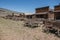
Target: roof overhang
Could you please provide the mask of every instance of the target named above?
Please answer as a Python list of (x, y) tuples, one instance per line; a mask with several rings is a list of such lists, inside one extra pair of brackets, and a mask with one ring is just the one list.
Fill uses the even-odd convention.
[(37, 15), (48, 14), (48, 12), (44, 12), (40, 13), (36, 13), (33, 15)]
[(53, 11), (56, 12), (60, 12), (60, 10), (56, 10), (58, 11)]

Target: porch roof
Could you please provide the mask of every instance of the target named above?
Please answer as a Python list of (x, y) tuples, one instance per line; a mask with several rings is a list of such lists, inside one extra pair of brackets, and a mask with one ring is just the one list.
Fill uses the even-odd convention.
[(39, 15), (44, 14), (48, 14), (48, 12), (42, 12), (40, 13), (36, 13), (33, 15), (38, 15), (41, 14)]
[(60, 12), (60, 10), (55, 10), (57, 11), (53, 11), (56, 12)]

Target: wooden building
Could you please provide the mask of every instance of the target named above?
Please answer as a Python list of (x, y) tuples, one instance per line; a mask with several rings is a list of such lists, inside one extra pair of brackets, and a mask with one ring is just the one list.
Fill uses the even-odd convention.
[(36, 13), (34, 15), (36, 18), (41, 19), (43, 20), (48, 18), (49, 6), (45, 6), (47, 7), (36, 8), (36, 11), (35, 9)]
[(60, 19), (60, 5), (56, 5), (55, 7), (54, 5), (54, 10), (50, 10), (49, 6), (44, 7), (40, 8), (36, 8), (36, 13), (34, 15), (37, 17), (35, 18), (40, 18), (41, 20), (41, 18), (50, 20), (54, 20), (57, 19), (55, 20)]
[(60, 11), (60, 5), (56, 5), (55, 7), (54, 5), (54, 11)]
[(32, 19), (32, 16), (34, 15), (26, 15), (25, 17), (28, 19)]
[(55, 7), (54, 5), (54, 13), (55, 19), (60, 19), (60, 5), (56, 5)]
[(36, 8), (36, 13), (47, 12), (49, 11), (49, 6), (45, 6), (47, 7)]
[(50, 6), (45, 6), (47, 7), (36, 8), (35, 10), (35, 14), (30, 15), (26, 15), (26, 17), (31, 19), (35, 18), (36, 19), (40, 19), (45, 20), (43, 19), (48, 19), (48, 17), (51, 18), (49, 15), (50, 15), (49, 12), (50, 14), (49, 7)]

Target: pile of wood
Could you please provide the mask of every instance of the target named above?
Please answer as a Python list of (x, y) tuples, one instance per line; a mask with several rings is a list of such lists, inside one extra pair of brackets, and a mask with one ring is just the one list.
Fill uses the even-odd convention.
[(24, 26), (33, 27), (31, 28), (40, 27), (43, 23), (44, 22), (37, 19), (28, 19), (24, 22)]
[(60, 21), (56, 20), (52, 21), (45, 21), (44, 27), (43, 28), (44, 32), (49, 32), (54, 34), (60, 37)]

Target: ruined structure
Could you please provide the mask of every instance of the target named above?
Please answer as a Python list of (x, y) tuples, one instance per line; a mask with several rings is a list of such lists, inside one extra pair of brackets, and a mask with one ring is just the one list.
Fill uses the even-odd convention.
[(3, 18), (14, 20), (19, 21), (20, 20), (24, 20), (25, 16), (25, 14), (24, 13), (20, 14), (15, 13), (17, 14), (13, 13), (12, 13), (12, 15), (7, 15)]

